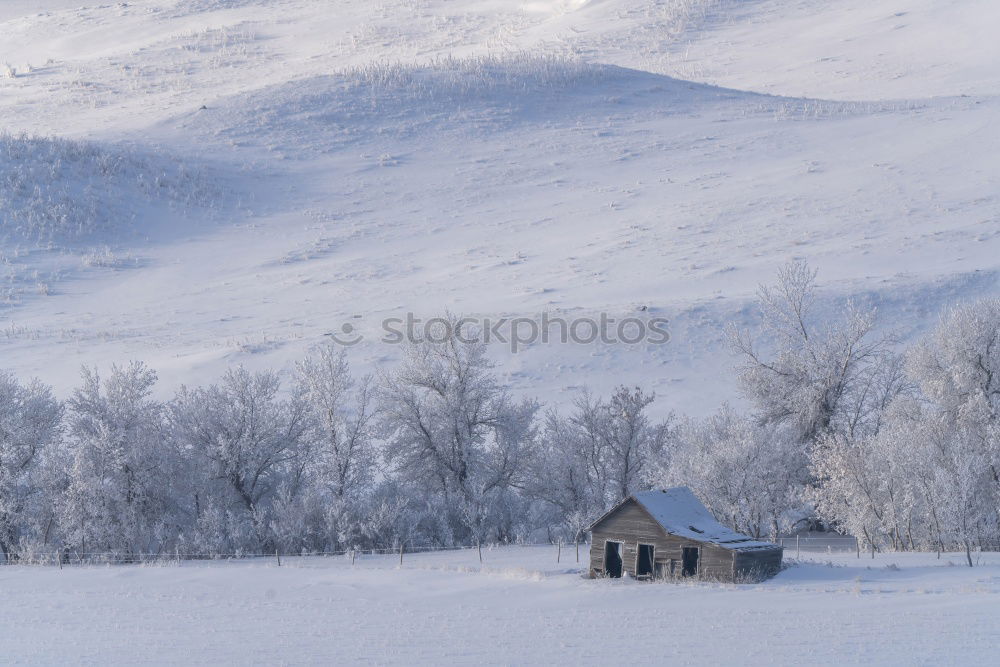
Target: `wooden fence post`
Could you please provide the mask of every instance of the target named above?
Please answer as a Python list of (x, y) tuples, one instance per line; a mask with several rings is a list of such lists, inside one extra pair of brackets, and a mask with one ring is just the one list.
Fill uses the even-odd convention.
[(477, 543), (479, 559), (480, 564), (482, 564), (483, 560), (482, 556), (481, 541), (477, 541)]
[(403, 563), (403, 559), (404, 547), (402, 541), (400, 544), (399, 551), (399, 564), (401, 567)]
[(278, 568), (279, 566), (280, 568), (281, 564), (280, 554), (277, 548), (276, 548), (275, 552)]
[(557, 563), (561, 563), (561, 541), (560, 539), (557, 543)]

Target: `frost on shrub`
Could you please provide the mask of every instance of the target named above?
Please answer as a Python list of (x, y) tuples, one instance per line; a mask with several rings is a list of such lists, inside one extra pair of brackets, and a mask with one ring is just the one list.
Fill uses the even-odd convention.
[(210, 204), (214, 194), (203, 176), (180, 162), (143, 156), (125, 149), (109, 148), (86, 142), (0, 133), (0, 237), (9, 242), (20, 241), (46, 246), (70, 245), (83, 241), (105, 241), (133, 228), (143, 209), (143, 204), (156, 203), (173, 207), (202, 206)]
[(119, 254), (115, 252), (109, 245), (104, 245), (84, 254), (82, 258), (82, 263), (89, 268), (105, 268), (118, 269), (131, 268), (139, 266), (139, 259), (130, 253)]
[(424, 65), (378, 62), (321, 76), (280, 84), (238, 97), (229, 102), (229, 112), (205, 121), (226, 123), (210, 129), (241, 143), (253, 143), (267, 135), (270, 148), (283, 147), (297, 151), (333, 150), (365, 137), (390, 135), (402, 138), (416, 136), (433, 126), (449, 132), (471, 127), (479, 134), (504, 129), (513, 124), (551, 119), (556, 105), (561, 109), (557, 117), (567, 112), (568, 93), (602, 89), (633, 76), (626, 70), (606, 65), (594, 65), (556, 57), (517, 54), (500, 57), (486, 56), (465, 59), (443, 58)]
[(275, 3), (264, 0), (183, 0), (175, 6), (174, 10), (175, 14), (181, 16), (199, 13), (241, 8), (250, 5), (267, 5)]

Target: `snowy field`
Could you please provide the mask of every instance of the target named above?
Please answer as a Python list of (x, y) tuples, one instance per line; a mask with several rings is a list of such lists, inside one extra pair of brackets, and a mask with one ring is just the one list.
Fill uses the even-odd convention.
[(285, 558), (280, 568), (271, 560), (135, 566), (0, 567), (0, 588), (8, 613), (0, 627), (4, 664), (229, 664), (234, 663), (273, 664), (605, 664), (628, 655), (628, 660), (661, 665), (695, 661), (705, 664), (995, 664), (997, 638), (1000, 634), (1000, 555), (981, 554), (978, 567), (962, 566), (964, 554), (880, 554), (874, 559), (847, 554), (808, 556), (761, 585), (639, 583), (625, 580), (585, 580), (568, 548), (557, 565), (555, 546), (487, 548), (482, 567), (475, 551), (405, 555), (402, 568), (396, 556), (363, 556), (352, 566), (348, 558)]

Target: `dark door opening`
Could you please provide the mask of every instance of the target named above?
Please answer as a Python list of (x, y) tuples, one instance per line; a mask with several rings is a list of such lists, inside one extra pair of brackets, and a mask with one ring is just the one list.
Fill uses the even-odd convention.
[(622, 575), (622, 561), (623, 543), (608, 541), (605, 547), (605, 573), (608, 577), (615, 578), (620, 578)]
[(654, 570), (654, 549), (653, 545), (639, 544), (638, 549), (636, 569), (636, 578), (647, 578), (652, 577)]
[(698, 571), (698, 565), (699, 551), (697, 547), (682, 547), (682, 576), (687, 577), (696, 575)]

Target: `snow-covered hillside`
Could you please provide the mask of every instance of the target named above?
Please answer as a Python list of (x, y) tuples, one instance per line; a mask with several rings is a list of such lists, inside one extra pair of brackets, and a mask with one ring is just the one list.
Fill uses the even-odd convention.
[(494, 355), (517, 389), (558, 405), (584, 384), (603, 392), (618, 382), (642, 384), (660, 395), (657, 410), (709, 411), (735, 392), (722, 329), (729, 320), (751, 325), (753, 290), (787, 260), (805, 258), (818, 269), (831, 301), (849, 295), (880, 304), (883, 324), (909, 336), (926, 328), (949, 301), (996, 292), (1000, 245), (996, 125), (1000, 117), (1000, 52), (988, 29), (1000, 19), (996, 3), (973, 1), (753, 0), (383, 0), (154, 0), (81, 6), (80, 2), (8, 0), (0, 11), (0, 104), (4, 126), (0, 166), (2, 367), (54, 383), (62, 394), (75, 382), (78, 366), (141, 357), (160, 372), (164, 388), (216, 378), (229, 364), (284, 368), (309, 345), (349, 323), (367, 339), (350, 350), (357, 368), (374, 368), (400, 351), (376, 341), (380, 320), (412, 312), (425, 318), (448, 311), (486, 317), (652, 315), (672, 320), (669, 345), (535, 345), (513, 356), (498, 346)]
[(643, 583), (627, 580), (586, 580), (566, 548), (559, 564), (555, 546), (484, 549), (482, 566), (475, 550), (405, 556), (402, 568), (395, 556), (361, 556), (352, 567), (349, 557), (283, 559), (281, 568), (272, 560), (233, 562), (188, 562), (158, 566), (0, 567), (0, 586), (12, 612), (0, 627), (5, 661), (14, 663), (209, 664), (240, 662), (295, 664), (601, 664), (623, 660), (665, 664), (695, 659), (708, 664), (906, 665), (932, 663), (991, 664), (995, 661), (1000, 566), (995, 555), (983, 555), (980, 568), (958, 567), (965, 554), (890, 554), (856, 559), (854, 554), (813, 555), (761, 585)]

